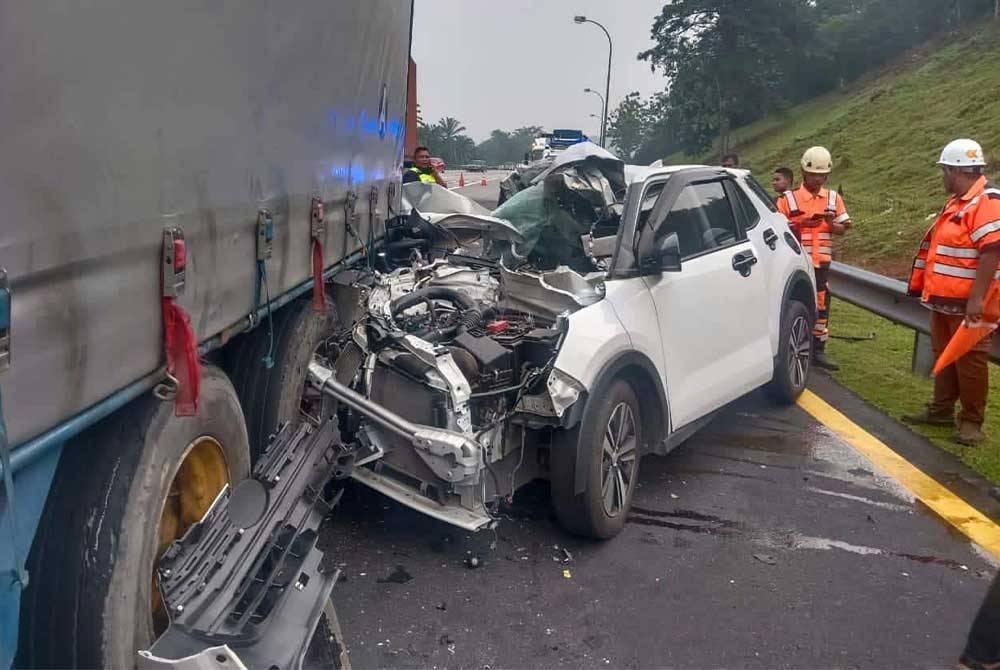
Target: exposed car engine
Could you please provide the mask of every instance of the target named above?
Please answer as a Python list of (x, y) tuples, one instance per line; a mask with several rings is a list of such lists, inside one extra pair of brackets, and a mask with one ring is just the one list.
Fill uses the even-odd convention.
[[(470, 200), (437, 186), (414, 183), (403, 188), (410, 213), (399, 217), (387, 236), (382, 270), (350, 278), (351, 312), (358, 315), (352, 327), (328, 347), (329, 357), (316, 360), (309, 370), (315, 386), (336, 398), (342, 440), (358, 449), (353, 478), (431, 516), (474, 530), (493, 524), (497, 502), (534, 477), (545, 476), (550, 438), (579, 393), (562, 381), (553, 367), (568, 328), (567, 315), (604, 298), (604, 273), (586, 257), (576, 223), (563, 226), (561, 238), (581, 248), (567, 257), (582, 260), (575, 269), (563, 264), (561, 254), (518, 253), (532, 244), (511, 220), (496, 218)], [(587, 211), (587, 221), (600, 222), (617, 215), (610, 184), (595, 167), (584, 182), (573, 171), (551, 177), (561, 198), (546, 200), (547, 215), (536, 208), (530, 218), (537, 238), (539, 216), (566, 221), (569, 211)], [(554, 205), (564, 201), (574, 205), (570, 210)], [(564, 246), (555, 236), (549, 245)], [(575, 190), (565, 187), (571, 176)], [(597, 203), (587, 209), (587, 197)]]

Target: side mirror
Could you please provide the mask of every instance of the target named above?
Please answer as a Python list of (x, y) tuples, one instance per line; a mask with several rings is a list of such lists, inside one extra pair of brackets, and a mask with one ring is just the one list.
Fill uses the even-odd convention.
[(658, 240), (651, 256), (643, 260), (640, 264), (641, 271), (645, 273), (676, 272), (681, 271), (681, 256), (679, 239), (676, 233), (670, 233)]
[(681, 253), (678, 235), (675, 233), (670, 233), (659, 240), (656, 247), (656, 253), (659, 263), (659, 270), (666, 272), (679, 272), (681, 269)]

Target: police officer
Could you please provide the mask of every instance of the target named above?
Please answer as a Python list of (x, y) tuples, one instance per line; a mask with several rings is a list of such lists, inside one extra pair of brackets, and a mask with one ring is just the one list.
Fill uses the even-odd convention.
[[(986, 310), (995, 313), (997, 305), (984, 306), (984, 301), (994, 280), (1000, 258), (1000, 189), (988, 184), (984, 172), (986, 164), (981, 146), (971, 139), (957, 139), (945, 146), (938, 162), (942, 169), (945, 189), (951, 196), (935, 222), (923, 239), (913, 264), (908, 288), (910, 294), (921, 298), (921, 302), (931, 310), (931, 339), (934, 356), (939, 356), (964, 320), (979, 321)], [(988, 386), (988, 361), (992, 337), (987, 337), (970, 351), (939, 373), (934, 380), (934, 394), (931, 403), (921, 412), (903, 417), (906, 422), (936, 425), (954, 425), (956, 401), (961, 400), (958, 431), (954, 439), (960, 444), (972, 446), (985, 439), (981, 429), (987, 402)]]
[(436, 183), (441, 186), (447, 187), (447, 183), (443, 180), (437, 171), (431, 164), (431, 155), (429, 149), (424, 146), (418, 146), (414, 151), (414, 165), (403, 171), (403, 184), (418, 181), (425, 183)]
[(844, 234), (851, 222), (841, 197), (835, 190), (823, 188), (832, 169), (832, 157), (825, 147), (817, 146), (808, 149), (801, 158), (802, 184), (798, 189), (785, 191), (778, 199), (776, 206), (789, 220), (793, 230), (802, 243), (803, 250), (812, 260), (816, 281), (816, 299), (817, 317), (813, 330), (814, 347), (813, 359), (817, 367), (829, 370), (836, 370), (840, 367), (826, 356), (825, 349), (829, 334), (828, 328), (829, 310), (828, 278), (832, 255), (832, 236)]

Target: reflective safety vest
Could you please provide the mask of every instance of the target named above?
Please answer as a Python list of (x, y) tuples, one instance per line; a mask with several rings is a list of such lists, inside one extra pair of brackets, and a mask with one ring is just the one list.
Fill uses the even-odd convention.
[(833, 223), (842, 224), (849, 222), (850, 217), (839, 194), (834, 190), (821, 189), (815, 196), (803, 186), (797, 189), (784, 192), (778, 201), (777, 207), (788, 219), (802, 244), (803, 251), (811, 257), (815, 267), (828, 264), (832, 261), (832, 226), (825, 220), (817, 226), (807, 226), (806, 222), (816, 214), (830, 213), (834, 215)]
[(414, 166), (414, 167), (409, 168), (409, 171), (416, 173), (418, 176), (420, 181), (424, 183), (437, 183), (436, 179), (432, 173), (425, 172)]
[[(924, 236), (913, 263), (908, 284), (908, 292), (926, 304), (964, 309), (978, 270), (980, 255), (985, 251), (1000, 248), (1000, 189), (988, 184), (985, 177), (981, 177), (963, 196), (950, 198), (934, 223)], [(1000, 279), (1000, 273), (994, 269), (994, 280)]]

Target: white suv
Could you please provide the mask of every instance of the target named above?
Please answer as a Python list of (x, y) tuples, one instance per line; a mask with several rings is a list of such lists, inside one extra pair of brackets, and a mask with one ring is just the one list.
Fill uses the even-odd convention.
[(522, 485), (537, 478), (549, 478), (556, 514), (566, 530), (605, 539), (623, 529), (644, 454), (665, 454), (703, 425), (725, 404), (762, 385), (777, 402), (792, 403), (806, 386), (810, 362), (815, 289), (811, 264), (765, 192), (746, 171), (697, 166), (633, 168), (600, 154), (556, 164), (492, 215), (434, 185), (411, 184), (404, 188), (412, 210), (388, 238), (385, 255), (398, 261), (360, 281), (354, 275), (347, 286), (363, 309), (352, 325), (315, 357), (310, 369), (311, 384), (337, 400), (342, 439), (356, 450), (353, 478), (429, 515), (473, 531), (495, 524), (500, 504)]

